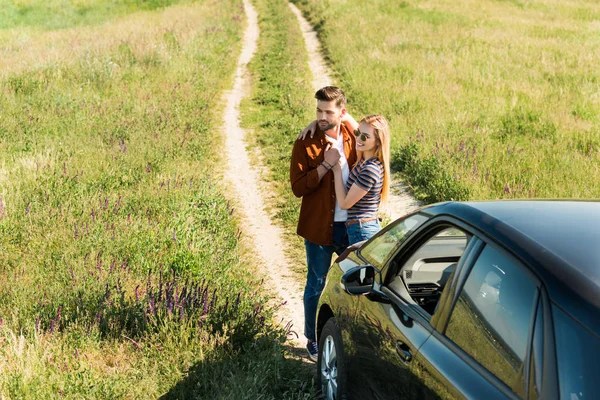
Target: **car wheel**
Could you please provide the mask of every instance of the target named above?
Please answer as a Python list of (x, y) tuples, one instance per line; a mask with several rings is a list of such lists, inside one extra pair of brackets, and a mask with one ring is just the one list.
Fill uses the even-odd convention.
[(324, 326), (319, 339), (319, 351), (317, 363), (317, 385), (323, 397), (328, 400), (334, 400), (347, 399), (346, 372), (343, 346), (339, 329), (334, 318), (330, 318)]

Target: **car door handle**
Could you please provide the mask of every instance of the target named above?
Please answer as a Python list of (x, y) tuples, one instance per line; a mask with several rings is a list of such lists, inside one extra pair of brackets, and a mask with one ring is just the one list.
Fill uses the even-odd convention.
[(395, 347), (397, 353), (403, 361), (407, 363), (411, 361), (412, 359), (412, 354), (411, 354), (409, 346), (408, 346), (403, 342), (397, 342)]

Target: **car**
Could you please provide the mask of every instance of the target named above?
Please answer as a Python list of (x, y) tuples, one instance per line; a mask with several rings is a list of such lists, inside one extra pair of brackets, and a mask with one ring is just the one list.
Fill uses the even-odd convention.
[(332, 263), (317, 309), (316, 333), (318, 340), (317, 385), (325, 399), (559, 399), (578, 400), (600, 398), (600, 202), (588, 201), (508, 201), (446, 202), (424, 207), (391, 223), (368, 241), (351, 246)]

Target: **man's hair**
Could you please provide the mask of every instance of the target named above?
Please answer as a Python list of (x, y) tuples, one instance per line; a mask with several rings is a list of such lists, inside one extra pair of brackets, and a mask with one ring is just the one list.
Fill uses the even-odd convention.
[(346, 98), (343, 92), (340, 88), (333, 86), (325, 86), (317, 91), (315, 94), (315, 99), (322, 101), (335, 101), (335, 105), (338, 107), (345, 107), (346, 103)]

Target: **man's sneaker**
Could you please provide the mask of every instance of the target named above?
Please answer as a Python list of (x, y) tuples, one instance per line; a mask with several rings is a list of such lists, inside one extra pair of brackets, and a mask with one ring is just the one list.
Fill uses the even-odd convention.
[(306, 347), (308, 352), (309, 357), (312, 361), (316, 362), (318, 358), (318, 345), (316, 341), (307, 342), (307, 343)]

